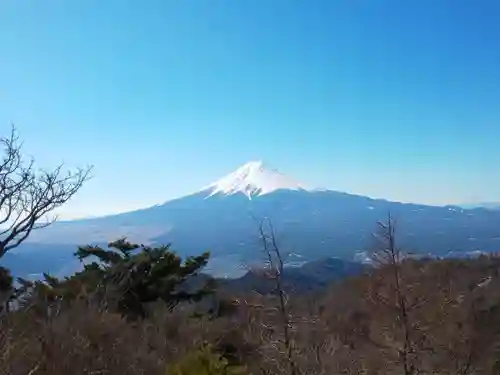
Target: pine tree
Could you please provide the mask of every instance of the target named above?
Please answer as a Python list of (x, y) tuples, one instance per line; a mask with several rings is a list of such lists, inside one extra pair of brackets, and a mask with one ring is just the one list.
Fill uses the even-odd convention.
[(24, 304), (33, 304), (34, 300), (43, 305), (42, 310), (50, 308), (57, 304), (60, 310), (61, 304), (70, 303), (78, 298), (96, 302), (110, 310), (116, 310), (129, 319), (145, 318), (147, 314), (146, 304), (162, 300), (170, 310), (182, 302), (197, 301), (212, 293), (214, 289), (210, 279), (197, 288), (190, 284), (206, 264), (209, 257), (209, 252), (183, 260), (166, 246), (151, 247), (129, 243), (125, 238), (108, 244), (108, 251), (98, 246), (79, 247), (75, 255), (80, 261), (89, 260), (82, 271), (61, 280), (45, 274), (44, 281), (32, 282), (20, 279), (22, 292), (19, 293)]
[(98, 290), (104, 287), (113, 294), (117, 301), (118, 310), (125, 315), (133, 318), (146, 316), (145, 304), (156, 301), (161, 300), (171, 309), (181, 302), (199, 300), (213, 291), (210, 285), (205, 285), (193, 291), (189, 289), (188, 281), (193, 279), (207, 263), (209, 256), (208, 251), (196, 257), (189, 257), (183, 261), (178, 255), (171, 251), (169, 245), (156, 247), (133, 244), (123, 238), (108, 245), (109, 251), (96, 246), (80, 247), (75, 254), (81, 261), (93, 257), (98, 259), (85, 266), (84, 271), (74, 276), (80, 279), (87, 278), (86, 285), (92, 280), (92, 287)]

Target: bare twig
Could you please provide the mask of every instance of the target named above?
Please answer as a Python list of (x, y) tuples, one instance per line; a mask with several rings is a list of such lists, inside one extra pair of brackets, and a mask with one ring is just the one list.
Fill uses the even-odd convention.
[[(292, 375), (296, 375), (297, 371), (296, 364), (294, 360), (293, 349), (293, 344), (290, 335), (291, 322), (287, 305), (288, 305), (288, 297), (284, 289), (282, 280), (284, 269), (284, 263), (281, 252), (277, 244), (275, 231), (271, 221), (268, 218), (261, 221), (259, 228), (259, 233), (263, 248), (267, 258), (269, 269), (269, 278), (273, 279), (275, 283), (275, 290), (279, 299), (279, 311), (281, 319), (284, 339), (284, 344), (286, 349), (289, 366), (289, 373)], [(265, 224), (267, 224), (267, 230), (266, 232)]]
[(34, 160), (25, 161), (21, 151), (21, 145), (14, 126), (9, 137), (0, 138), (0, 144), (3, 148), (4, 154), (3, 159), (0, 163), (0, 258), (8, 251), (18, 246), (35, 230), (47, 227), (56, 220), (56, 216), (51, 219), (47, 217), (52, 211), (67, 202), (82, 186), (90, 177), (91, 167), (66, 173), (62, 172), (62, 165), (50, 171), (43, 170), (39, 171), (34, 170)]

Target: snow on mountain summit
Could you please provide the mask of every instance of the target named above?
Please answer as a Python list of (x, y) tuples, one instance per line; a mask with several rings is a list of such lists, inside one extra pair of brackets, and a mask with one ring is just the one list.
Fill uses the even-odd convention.
[(243, 193), (250, 199), (254, 196), (264, 195), (280, 189), (295, 190), (307, 190), (303, 185), (279, 172), (278, 170), (268, 167), (261, 161), (252, 161), (245, 164), (232, 173), (222, 178), (201, 190), (209, 192), (209, 197), (218, 194), (230, 195), (238, 193)]

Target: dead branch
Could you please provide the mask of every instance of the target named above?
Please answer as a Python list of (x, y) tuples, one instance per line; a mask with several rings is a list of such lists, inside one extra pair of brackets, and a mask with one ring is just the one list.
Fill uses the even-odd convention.
[(17, 135), (15, 127), (13, 125), (10, 136), (0, 139), (0, 144), (3, 148), (4, 154), (3, 158), (0, 162), (0, 258), (8, 251), (18, 246), (35, 230), (47, 227), (55, 221), (57, 217), (49, 218), (48, 214), (71, 199), (82, 186), (90, 177), (91, 167), (78, 169), (64, 173), (62, 164), (52, 170), (35, 170), (33, 160), (26, 161), (21, 153), (22, 146)]
[[(288, 297), (284, 289), (282, 280), (284, 268), (284, 262), (279, 248), (276, 239), (275, 231), (271, 221), (269, 219), (265, 219), (260, 222), (259, 229), (259, 233), (263, 248), (267, 258), (270, 278), (274, 280), (275, 284), (275, 289), (279, 299), (279, 311), (281, 319), (285, 347), (287, 352), (287, 357), (289, 365), (289, 373), (292, 375), (297, 375), (297, 370), (294, 358), (292, 341), (290, 335), (290, 329), (292, 326), (288, 309)], [(266, 232), (265, 225), (267, 222), (267, 230)]]
[(415, 353), (412, 337), (412, 323), (409, 314), (409, 303), (402, 275), (402, 262), (404, 258), (402, 249), (396, 244), (396, 231), (394, 219), (389, 212), (386, 223), (378, 222), (379, 231), (375, 235), (377, 246), (375, 250), (372, 254), (372, 259), (376, 265), (386, 267), (392, 280), (395, 300), (393, 306), (390, 301), (377, 293), (375, 299), (384, 306), (391, 306), (392, 313), (395, 314), (395, 319), (399, 324), (402, 330), (403, 336), (403, 342), (401, 346), (398, 350), (399, 357), (402, 364), (404, 375), (414, 375), (418, 373), (418, 368), (416, 368), (414, 359)]

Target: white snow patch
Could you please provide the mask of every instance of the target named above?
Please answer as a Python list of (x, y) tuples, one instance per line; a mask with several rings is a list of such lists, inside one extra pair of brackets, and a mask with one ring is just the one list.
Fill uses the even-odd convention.
[(298, 182), (286, 176), (275, 169), (265, 166), (262, 161), (252, 161), (239, 168), (235, 171), (202, 189), (201, 192), (206, 191), (210, 193), (207, 198), (219, 193), (226, 195), (230, 195), (238, 193), (243, 193), (250, 199), (254, 196), (258, 196), (267, 194), (277, 190), (284, 189), (297, 191), (302, 190), (313, 191), (312, 189), (308, 189)]

